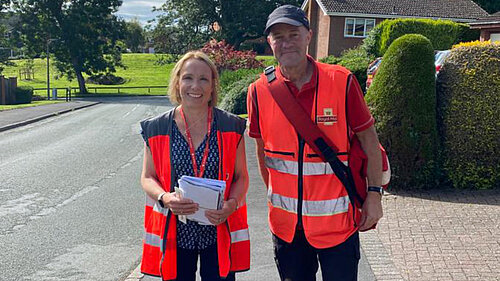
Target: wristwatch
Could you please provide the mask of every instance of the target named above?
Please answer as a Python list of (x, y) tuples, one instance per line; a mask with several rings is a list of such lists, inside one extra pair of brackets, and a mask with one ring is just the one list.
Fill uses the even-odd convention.
[(384, 192), (384, 191), (382, 187), (378, 186), (368, 186), (367, 191), (368, 192), (376, 192), (381, 194), (382, 196)]
[(158, 196), (157, 200), (159, 204), (162, 208), (164, 208), (164, 204), (162, 200), (162, 197), (168, 192), (163, 192)]

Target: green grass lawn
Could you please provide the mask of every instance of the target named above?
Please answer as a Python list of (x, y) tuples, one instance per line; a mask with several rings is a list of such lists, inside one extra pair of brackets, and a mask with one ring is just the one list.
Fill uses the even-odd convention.
[[(168, 85), (169, 76), (174, 64), (160, 65), (156, 65), (157, 57), (155, 54), (122, 54), (122, 60), (127, 69), (117, 68), (115, 75), (125, 78), (127, 82), (121, 85), (115, 85), (109, 86), (86, 83), (89, 92), (93, 93), (92, 87), (136, 87), (159, 86), (164, 86)], [(46, 70), (46, 59), (34, 59), (35, 69), (35, 79), (31, 80), (25, 80), (20, 77), (18, 77), (18, 86), (30, 86), (34, 88), (46, 88)], [(53, 63), (55, 61), (51, 59), (50, 80), (51, 88), (66, 88), (70, 87), (78, 89), (78, 84), (76, 80), (70, 81), (65, 77), (60, 77)], [(151, 89), (149, 92), (148, 89), (126, 89), (120, 90), (120, 95), (148, 94), (153, 95), (164, 95), (168, 91), (164, 88), (162, 89)], [(9, 66), (5, 68), (2, 74), (6, 77), (19, 76), (18, 71), (24, 63), (24, 60), (14, 60), (15, 66)], [(264, 61), (265, 66), (273, 64), (275, 59), (271, 56), (258, 56), (257, 58)], [(99, 89), (97, 94), (114, 95), (118, 94), (116, 89), (103, 90)], [(35, 91), (36, 95), (46, 96), (46, 91)], [(58, 95), (60, 96), (64, 95), (64, 90), (59, 90)]]
[(29, 104), (25, 104), (9, 105), (0, 105), (0, 111), (15, 109), (21, 108), (38, 106), (43, 105), (57, 103), (65, 102), (63, 101), (55, 101), (51, 100), (49, 101), (33, 101)]
[[(125, 78), (127, 82), (121, 85), (117, 85), (109, 86), (86, 83), (86, 87), (114, 87), (118, 86), (131, 87), (160, 86), (166, 86), (168, 83), (169, 76), (174, 64), (164, 65), (159, 65), (155, 64), (157, 57), (153, 54), (123, 54), (122, 59), (126, 69), (121, 68), (117, 68), (115, 75)], [(34, 59), (35, 69), (35, 80), (25, 80), (18, 78), (18, 86), (30, 86), (34, 88), (46, 88), (46, 59)], [(66, 88), (70, 87), (74, 88), (78, 88), (78, 83), (75, 78), (73, 81), (66, 80), (66, 77), (59, 77), (55, 67), (51, 59), (50, 78), (51, 87)], [(15, 66), (6, 67), (2, 74), (7, 77), (19, 76), (18, 69), (23, 66), (24, 60), (14, 60)], [(121, 92), (121, 94), (148, 94), (147, 88), (143, 90), (135, 89), (129, 89)], [(153, 89), (150, 94), (162, 94), (166, 93), (166, 89)], [(101, 91), (101, 92), (112, 93), (117, 93), (117, 90)], [(44, 96), (45, 92), (38, 90), (36, 94)]]

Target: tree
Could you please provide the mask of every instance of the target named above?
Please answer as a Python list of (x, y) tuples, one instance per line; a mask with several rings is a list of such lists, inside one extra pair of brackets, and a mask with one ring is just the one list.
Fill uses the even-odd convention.
[(87, 93), (83, 74), (92, 75), (101, 72), (111, 73), (116, 71), (116, 66), (123, 66), (121, 62), (121, 51), (123, 47), (119, 40), (122, 36), (122, 24), (113, 14), (122, 3), (122, 0), (14, 0), (14, 8), (21, 16), (19, 29), (25, 42), (29, 52), (40, 54), (44, 52), (49, 55), (46, 50), (53, 52), (58, 70), (70, 79), (77, 77), (80, 93)]
[(8, 32), (6, 24), (11, 15), (12, 14), (4, 12), (4, 10), (8, 5), (11, 2), (8, 0), (0, 0), (0, 36), (0, 50), (0, 73), (2, 73), (4, 66), (9, 65), (10, 65), (8, 58), (9, 58), (10, 52), (11, 43), (4, 35)]
[(139, 47), (143, 46), (145, 42), (145, 33), (144, 29), (140, 23), (137, 19), (133, 19), (133, 20), (125, 22), (125, 30), (124, 41), (128, 48), (133, 52), (138, 52), (140, 51)]
[(491, 14), (495, 13), (500, 11), (500, 1), (496, 0), (473, 0), (473, 1), (486, 11)]
[[(300, 5), (303, 1), (295, 0), (264, 0), (244, 1), (222, 0), (168, 0), (158, 10), (164, 13), (157, 18), (158, 22), (156, 34), (162, 34), (162, 36), (154, 36), (155, 40), (155, 44), (163, 45), (163, 49), (179, 48), (184, 52), (188, 49), (198, 48), (212, 36), (220, 40), (224, 40), (238, 49), (240, 44), (247, 40), (262, 37), (268, 15), (275, 8), (284, 4), (289, 4)], [(160, 43), (157, 40), (165, 40)]]

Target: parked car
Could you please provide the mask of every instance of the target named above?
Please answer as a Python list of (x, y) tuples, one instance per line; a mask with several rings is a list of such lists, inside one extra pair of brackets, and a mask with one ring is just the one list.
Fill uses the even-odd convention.
[(438, 74), (445, 60), (449, 55), (451, 51), (449, 50), (446, 50), (442, 51), (436, 51), (435, 54), (435, 58), (436, 76)]
[(378, 69), (382, 61), (382, 57), (379, 57), (369, 64), (367, 71), (366, 90), (369, 88)]
[[(371, 85), (374, 77), (382, 61), (382, 57), (380, 57), (375, 59), (372, 63), (370, 63), (367, 69), (366, 91)], [(439, 72), (445, 60), (449, 55), (451, 51), (449, 50), (444, 50), (442, 51), (435, 51), (435, 56), (434, 58), (435, 62), (434, 62), (436, 70), (436, 77)]]

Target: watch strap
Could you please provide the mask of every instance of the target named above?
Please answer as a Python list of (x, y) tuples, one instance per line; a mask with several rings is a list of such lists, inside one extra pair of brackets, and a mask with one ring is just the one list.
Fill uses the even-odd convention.
[(163, 192), (158, 196), (157, 200), (159, 204), (162, 208), (164, 208), (164, 204), (162, 200), (162, 197), (168, 192)]
[(376, 192), (378, 193), (383, 194), (383, 188), (379, 186), (368, 186), (367, 191), (368, 192)]

